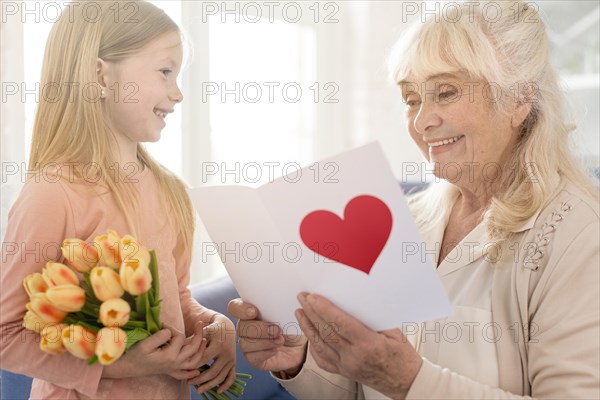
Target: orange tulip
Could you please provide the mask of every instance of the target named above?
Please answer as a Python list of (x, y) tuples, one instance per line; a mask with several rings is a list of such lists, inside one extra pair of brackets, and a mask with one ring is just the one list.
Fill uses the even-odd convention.
[(131, 259), (129, 260), (125, 260), (121, 266), (120, 271), (120, 281), (123, 288), (132, 295), (139, 295), (145, 293), (150, 289), (152, 282), (152, 276), (147, 263), (144, 263), (137, 259)]
[(103, 325), (109, 327), (117, 326), (120, 327), (124, 325), (129, 321), (131, 308), (128, 302), (120, 298), (113, 298), (105, 301), (101, 304), (99, 312), (99, 318)]
[(99, 257), (98, 252), (98, 246), (94, 243), (87, 243), (79, 239), (65, 239), (63, 242), (62, 251), (64, 258), (79, 272), (89, 272), (92, 268), (98, 264)]
[(62, 329), (62, 342), (68, 352), (78, 358), (84, 359), (88, 359), (94, 355), (97, 338), (95, 333), (79, 325), (71, 325)]
[(121, 240), (121, 255), (123, 260), (127, 260), (136, 259), (145, 264), (150, 264), (150, 254), (148, 250), (142, 245), (133, 237), (129, 235), (125, 235)]
[(120, 252), (121, 244), (121, 239), (115, 230), (110, 230), (105, 234), (97, 236), (94, 240), (99, 249), (99, 265), (107, 266), (115, 270), (119, 268), (122, 260)]
[(48, 262), (42, 273), (43, 278), (46, 283), (49, 287), (57, 286), (66, 284), (79, 285), (79, 280), (76, 274), (67, 266), (63, 264), (59, 263), (52, 262)]
[(66, 326), (61, 324), (53, 324), (44, 328), (41, 333), (40, 349), (45, 352), (50, 354), (57, 355), (65, 352), (66, 350), (62, 341), (62, 329)]
[(29, 297), (34, 294), (39, 293), (45, 293), (48, 287), (48, 286), (43, 277), (41, 273), (36, 273), (28, 275), (24, 278), (23, 283), (25, 289)]
[(81, 310), (85, 303), (85, 290), (79, 286), (68, 284), (52, 287), (47, 290), (46, 295), (49, 301), (58, 309), (67, 312), (77, 312)]
[(52, 323), (61, 322), (65, 317), (68, 313), (59, 309), (50, 302), (45, 293), (38, 293), (31, 296), (30, 301), (26, 306), (27, 309), (35, 314), (43, 321), (47, 323)]
[(45, 327), (51, 323), (46, 322), (39, 317), (34, 311), (28, 310), (23, 318), (23, 322), (22, 326), (27, 329), (35, 332), (40, 333)]
[(119, 275), (113, 270), (107, 267), (96, 267), (91, 271), (90, 276), (91, 283), (95, 296), (101, 301), (105, 301), (112, 298), (119, 298), (124, 294), (124, 290), (120, 283)]
[(98, 361), (103, 365), (107, 365), (111, 364), (120, 358), (125, 351), (127, 340), (127, 333), (118, 327), (105, 327), (100, 330), (98, 334), (98, 339), (96, 345), (95, 353), (98, 357)]

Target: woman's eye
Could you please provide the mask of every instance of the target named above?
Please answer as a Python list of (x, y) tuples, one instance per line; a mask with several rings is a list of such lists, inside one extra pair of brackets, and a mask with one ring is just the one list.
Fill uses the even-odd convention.
[(418, 99), (410, 99), (410, 98), (406, 100), (405, 103), (409, 109), (415, 108), (419, 106), (420, 104), (420, 100)]
[(172, 71), (170, 69), (161, 69), (160, 71), (166, 78)]
[(443, 100), (447, 100), (452, 98), (455, 97), (457, 92), (453, 90), (450, 90), (442, 92), (439, 94), (439, 98)]

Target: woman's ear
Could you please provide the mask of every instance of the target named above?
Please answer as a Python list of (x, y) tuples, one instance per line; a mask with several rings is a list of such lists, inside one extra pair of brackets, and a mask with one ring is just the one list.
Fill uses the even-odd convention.
[(511, 121), (512, 128), (517, 128), (521, 126), (531, 111), (533, 103), (537, 101), (537, 97), (536, 97), (538, 89), (536, 83), (531, 83), (526, 85), (520, 93), (518, 97), (515, 102), (515, 107)]

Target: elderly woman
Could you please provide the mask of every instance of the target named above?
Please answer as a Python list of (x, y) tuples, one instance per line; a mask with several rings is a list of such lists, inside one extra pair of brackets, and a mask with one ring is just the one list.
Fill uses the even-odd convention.
[(598, 190), (588, 179), (569, 152), (568, 137), (573, 128), (566, 120), (563, 98), (554, 69), (550, 66), (546, 30), (535, 9), (523, 2), (503, 1), (494, 4), (502, 10), (493, 22), (486, 18), (485, 2), (471, 2), (454, 9), (456, 13), (418, 21), (401, 39), (394, 73), (407, 107), (408, 132), (443, 181), (409, 200), (427, 249), (436, 249), (437, 272), (453, 305), (453, 313), (444, 319), (388, 331), (374, 332), (321, 296), (301, 292), (298, 297), (301, 307), (295, 314), (306, 336), (285, 338), (277, 326), (256, 319), (260, 310), (236, 298), (228, 309), (239, 321), (240, 346), (251, 364), (270, 371), (297, 398), (331, 399), (418, 398), (466, 398), (489, 399), (535, 397), (600, 399), (600, 288), (600, 254)]

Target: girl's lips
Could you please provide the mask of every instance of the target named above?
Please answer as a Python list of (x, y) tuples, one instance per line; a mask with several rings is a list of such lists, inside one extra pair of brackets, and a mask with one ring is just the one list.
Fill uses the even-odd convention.
[(164, 119), (168, 113), (168, 112), (158, 109), (155, 108), (153, 111), (155, 115), (157, 115), (159, 117)]

